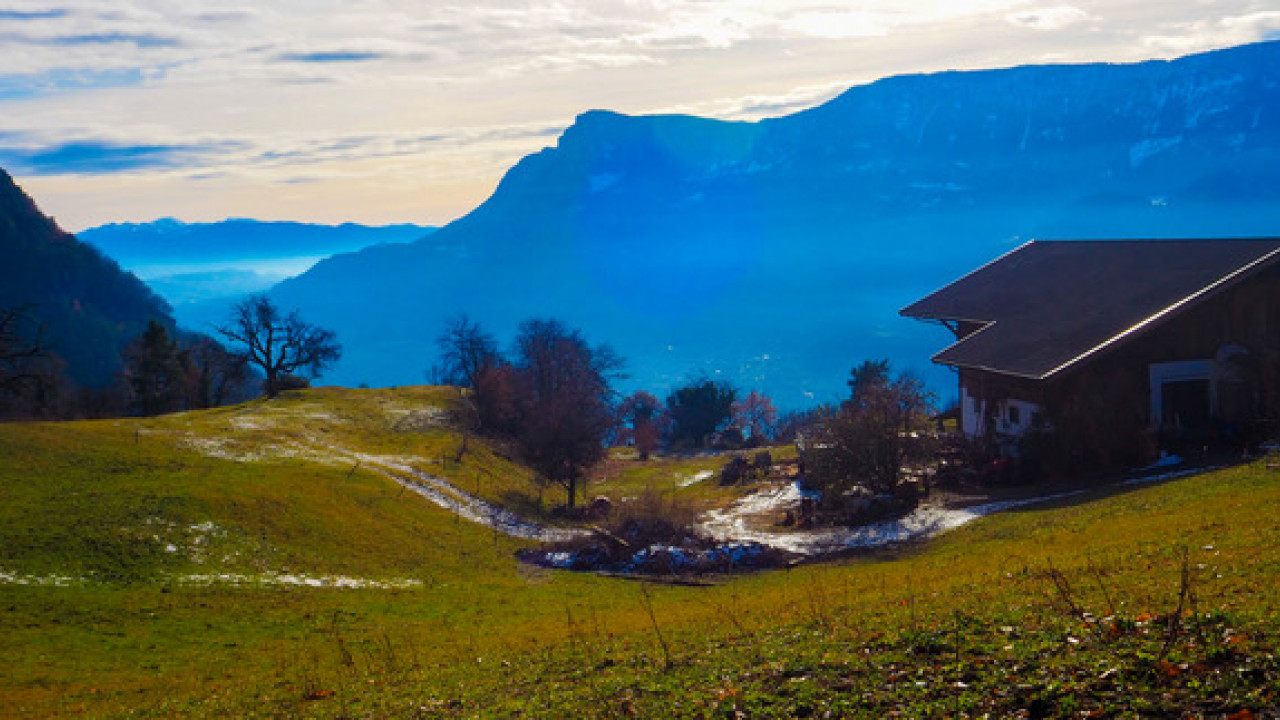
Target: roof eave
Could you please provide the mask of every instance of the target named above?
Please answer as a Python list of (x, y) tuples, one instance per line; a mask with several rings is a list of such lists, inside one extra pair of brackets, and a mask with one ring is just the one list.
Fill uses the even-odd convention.
[(931, 361), (936, 364), (943, 365), (960, 370), (980, 371), (1023, 380), (1042, 381), (1048, 378), (1048, 376), (993, 367), (987, 365), (975, 363), (967, 363), (951, 361), (942, 358), (946, 351), (945, 350), (931, 357)]
[(1065, 371), (1098, 354), (1114, 346), (1159, 324), (1176, 312), (1203, 301), (1250, 275), (1259, 271), (1280, 257), (1280, 247), (1270, 252), (1220, 278), (1196, 292), (1166, 307), (1090, 349), (1068, 360), (1044, 374), (1041, 379), (1046, 379)]

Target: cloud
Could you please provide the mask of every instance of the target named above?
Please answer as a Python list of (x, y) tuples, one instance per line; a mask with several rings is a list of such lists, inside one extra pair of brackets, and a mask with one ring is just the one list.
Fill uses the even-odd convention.
[(848, 89), (848, 83), (839, 82), (802, 86), (786, 92), (772, 95), (756, 94), (723, 98), (690, 106), (682, 106), (662, 109), (658, 112), (690, 114), (734, 121), (753, 121), (786, 115), (822, 104)]
[(161, 168), (172, 168), (192, 164), (195, 157), (228, 149), (219, 145), (122, 144), (117, 142), (94, 140), (78, 140), (50, 146), (32, 148), (14, 147), (0, 147), (0, 165), (22, 174), (39, 175), (82, 174), (94, 175), (123, 173)]
[(1224, 28), (1233, 33), (1242, 33), (1255, 39), (1276, 39), (1280, 29), (1280, 11), (1264, 11), (1224, 18), (1220, 23)]
[(883, 36), (890, 32), (891, 27), (884, 13), (860, 11), (827, 10), (815, 12), (804, 12), (786, 21), (782, 26), (786, 29), (814, 37), (836, 39)]
[(261, 16), (258, 12), (251, 8), (216, 8), (196, 13), (192, 17), (196, 22), (212, 24), (241, 23), (250, 21)]
[(0, 75), (0, 101), (14, 99), (29, 98), (59, 92), (96, 88), (127, 87), (140, 85), (143, 80), (143, 72), (137, 68), (125, 68), (106, 70), (55, 70), (38, 74)]
[(34, 44), (46, 44), (58, 46), (72, 46), (95, 45), (128, 44), (140, 48), (165, 48), (178, 47), (182, 46), (182, 41), (175, 37), (155, 34), (114, 32), (58, 36), (47, 38), (28, 38), (27, 42)]
[(566, 73), (598, 69), (615, 69), (636, 66), (662, 64), (659, 60), (649, 55), (630, 53), (584, 53), (551, 54), (543, 55), (497, 70), (496, 74), (511, 76), (521, 76), (533, 73)]
[(278, 59), (287, 62), (314, 63), (342, 63), (365, 62), (384, 59), (388, 57), (386, 53), (371, 51), (332, 50), (330, 51), (296, 52), (284, 53), (277, 56)]
[(1062, 5), (1053, 7), (1035, 9), (1013, 13), (1006, 16), (1006, 21), (1014, 25), (1040, 31), (1058, 31), (1091, 22), (1095, 19), (1086, 12), (1073, 6)]
[(1168, 56), (1280, 38), (1280, 11), (1261, 11), (1226, 16), (1213, 21), (1205, 20), (1177, 23), (1167, 23), (1160, 28), (1163, 32), (1142, 37), (1140, 42), (1146, 47)]
[[(389, 133), (345, 136), (301, 137), (275, 140), (269, 147), (261, 145), (247, 151), (238, 162), (246, 166), (299, 167), (327, 164), (332, 165), (381, 159), (404, 158), (426, 155), (437, 149), (464, 150), (469, 147), (558, 136), (565, 129), (560, 125), (511, 125), (472, 129), (460, 129), (437, 132), (413, 133)], [(248, 141), (243, 141), (239, 147), (248, 148)]]
[(19, 10), (0, 10), (0, 20), (40, 20), (60, 18), (70, 15), (69, 10), (57, 8), (58, 9), (36, 10), (27, 11)]

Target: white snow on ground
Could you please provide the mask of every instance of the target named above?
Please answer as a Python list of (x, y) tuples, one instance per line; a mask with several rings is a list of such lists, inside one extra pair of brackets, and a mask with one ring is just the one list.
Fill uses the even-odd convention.
[(183, 584), (204, 585), (227, 584), (233, 585), (276, 586), (293, 586), (326, 588), (369, 589), (408, 589), (421, 587), (424, 583), (420, 580), (403, 579), (375, 580), (342, 576), (311, 576), (303, 574), (275, 573), (269, 572), (255, 575), (247, 575), (230, 573), (176, 576), (175, 580)]
[(268, 445), (256, 440), (231, 437), (211, 437), (187, 436), (180, 440), (182, 445), (210, 457), (241, 462), (254, 462), (287, 459), (301, 459), (324, 464), (335, 464), (335, 458), (305, 447), (293, 440), (277, 442)]
[[(949, 508), (925, 504), (898, 520), (857, 527), (834, 527), (806, 530), (772, 531), (755, 530), (748, 527), (748, 519), (771, 515), (775, 518), (787, 509), (796, 507), (805, 493), (794, 482), (777, 489), (755, 493), (722, 510), (713, 510), (704, 514), (700, 527), (707, 534), (720, 541), (752, 541), (794, 553), (811, 556), (851, 549), (873, 548), (906, 541), (928, 538), (961, 526), (981, 517), (1013, 508), (1064, 499), (1085, 493), (1083, 489), (1020, 499), (990, 502), (962, 508)], [(1218, 467), (1185, 469), (1138, 477), (1118, 483), (1114, 487), (1139, 485), (1213, 471)], [(1175, 463), (1166, 460), (1143, 470), (1169, 467)]]
[[(330, 465), (358, 463), (417, 493), (443, 508), (464, 518), (512, 536), (549, 542), (565, 540), (582, 535), (585, 531), (550, 528), (521, 518), (508, 510), (473, 496), (443, 479), (419, 471), (410, 464), (426, 462), (420, 458), (370, 455), (353, 451), (312, 438), (309, 442), (290, 439), (268, 444), (257, 438), (239, 438), (232, 436), (213, 438), (189, 435), (179, 439), (183, 445), (208, 456), (242, 462), (287, 459), (299, 459)], [(234, 418), (231, 424), (238, 429), (263, 427), (254, 420), (238, 425)], [(312, 412), (304, 417), (331, 419), (323, 413)]]
[(327, 444), (326, 449), (361, 464), (467, 520), (477, 523), (511, 536), (550, 542), (556, 542), (586, 535), (583, 530), (550, 528), (522, 518), (506, 509), (476, 497), (460, 489), (443, 479), (419, 471), (400, 458), (370, 455), (347, 450)]
[[(414, 579), (389, 579), (377, 580), (344, 576), (312, 576), (304, 574), (265, 572), (252, 575), (228, 573), (177, 575), (171, 577), (172, 581), (183, 585), (289, 586), (355, 589), (410, 589), (422, 587), (424, 582)], [(62, 576), (33, 576), (0, 571), (0, 584), (31, 585), (66, 587), (88, 585), (91, 581), (85, 578)]]
[(947, 508), (931, 505), (922, 505), (901, 519), (857, 527), (840, 527), (787, 531), (761, 531), (748, 528), (747, 519), (772, 513), (776, 515), (793, 506), (804, 496), (795, 482), (771, 492), (756, 493), (723, 510), (710, 511), (704, 515), (701, 529), (720, 541), (752, 541), (790, 552), (810, 556), (852, 549), (880, 547), (885, 545), (930, 537), (965, 524), (980, 517), (1011, 508), (1065, 498), (1085, 492), (1080, 490), (1030, 498), (987, 503), (964, 508)]
[(65, 587), (84, 583), (83, 578), (56, 575), (36, 576), (9, 572), (0, 570), (0, 585), (8, 584), (23, 585), (33, 585)]
[(684, 488), (713, 477), (715, 473), (711, 470), (705, 470), (681, 479), (677, 483), (678, 487)]

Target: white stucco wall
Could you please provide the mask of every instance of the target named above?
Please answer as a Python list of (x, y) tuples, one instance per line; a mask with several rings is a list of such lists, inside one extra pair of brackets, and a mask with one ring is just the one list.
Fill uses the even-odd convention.
[[(1040, 405), (1028, 401), (1010, 398), (997, 402), (995, 409), (995, 431), (1000, 434), (1015, 437), (1022, 437), (1033, 427), (1035, 416), (1043, 411)], [(977, 437), (982, 435), (984, 431), (985, 403), (969, 393), (968, 388), (961, 387), (961, 427), (964, 434), (970, 437)]]

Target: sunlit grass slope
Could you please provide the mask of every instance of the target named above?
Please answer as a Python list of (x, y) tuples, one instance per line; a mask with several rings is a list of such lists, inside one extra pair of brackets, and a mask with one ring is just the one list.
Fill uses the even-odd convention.
[[(391, 458), (491, 499), (532, 505), (528, 473), (472, 439), (460, 464), (453, 461), (462, 438), (448, 428), (444, 413), (453, 389), (406, 388), (395, 390), (312, 390), (229, 408), (143, 420), (0, 425), (0, 595), (5, 662), (0, 664), (0, 715), (409, 717), (509, 715), (606, 717), (860, 715), (1076, 715), (1264, 713), (1278, 704), (1276, 645), (1280, 623), (1279, 472), (1253, 465), (993, 516), (919, 546), (775, 572), (724, 578), (709, 587), (666, 586), (522, 567), (512, 555), (523, 544), (451, 515), (376, 471), (369, 457)], [(683, 478), (713, 469), (715, 461), (697, 458), (621, 469), (599, 486), (619, 495), (656, 485), (712, 502), (719, 489), (679, 488)]]
[[(429, 468), (451, 440), (451, 434), (425, 420), (417, 431), (403, 430), (397, 423), (438, 416), (442, 394), (428, 390), (402, 391), (390, 407), (392, 395), (321, 390), (212, 411), (138, 420), (0, 426), (0, 570), (33, 577), (58, 576), (108, 582), (163, 581), (182, 574), (290, 572), (416, 577), (475, 566), (465, 550), (471, 543), (450, 515), (435, 510), (338, 450), (412, 455)], [(477, 443), (471, 459), (497, 470), (493, 477), (520, 477)]]

